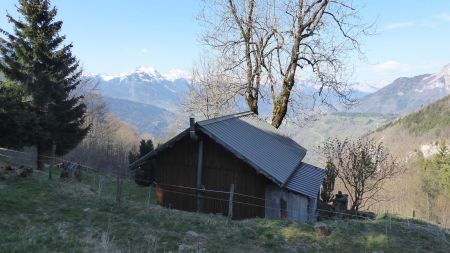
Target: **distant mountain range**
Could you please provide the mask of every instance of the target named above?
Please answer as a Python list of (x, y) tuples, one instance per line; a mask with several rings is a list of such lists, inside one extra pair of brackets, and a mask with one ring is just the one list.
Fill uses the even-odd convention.
[(356, 106), (349, 111), (354, 112), (392, 114), (404, 114), (412, 112), (443, 97), (450, 94), (450, 64), (443, 67), (443, 68), (439, 73), (433, 74), (426, 74), (413, 77), (402, 77), (397, 79), (390, 84), (373, 93), (361, 98), (359, 106)]
[(108, 97), (131, 101), (143, 104), (151, 105), (171, 111), (177, 111), (181, 100), (188, 88), (188, 77), (181, 72), (171, 74), (163, 77), (158, 71), (153, 68), (145, 67), (138, 67), (135, 71), (127, 72), (117, 75), (101, 75), (91, 76), (92, 80), (96, 87), (103, 96)]
[[(190, 75), (183, 71), (174, 71), (162, 76), (156, 69), (147, 67), (139, 67), (132, 71), (114, 75), (93, 75), (89, 76), (98, 91), (105, 99), (113, 114), (122, 120), (136, 127), (140, 134), (148, 133), (153, 136), (164, 137), (165, 131), (175, 116), (180, 113), (182, 100), (188, 89)], [(405, 114), (416, 110), (450, 93), (450, 65), (446, 65), (438, 74), (426, 74), (413, 77), (401, 77), (377, 91), (378, 85), (351, 84), (353, 91), (352, 97), (359, 99), (359, 104), (346, 112), (338, 106), (331, 111), (350, 113), (345, 116), (347, 122), (353, 122), (347, 118), (353, 113), (374, 114), (386, 114), (385, 119), (391, 119), (396, 114)], [(305, 94), (312, 93), (316, 90), (305, 81), (300, 81), (301, 89)], [(261, 104), (261, 114), (269, 113), (271, 106), (267, 104)], [(337, 99), (331, 98), (331, 103), (337, 104)], [(383, 122), (382, 118), (378, 118), (374, 122)], [(360, 118), (361, 114), (355, 116)]]
[(101, 95), (112, 113), (121, 120), (128, 123), (136, 128), (141, 135), (146, 134), (160, 138), (164, 137), (167, 129), (171, 121), (180, 110), (180, 104), (184, 96), (188, 89), (189, 74), (183, 71), (172, 71), (163, 76), (156, 69), (148, 67), (141, 66), (132, 71), (123, 73), (116, 75), (90, 75), (86, 76), (90, 81), (91, 86)]

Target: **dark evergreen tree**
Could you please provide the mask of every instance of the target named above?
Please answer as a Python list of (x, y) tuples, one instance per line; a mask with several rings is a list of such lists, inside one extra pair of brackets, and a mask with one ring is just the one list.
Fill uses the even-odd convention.
[(82, 97), (74, 95), (74, 90), (80, 83), (81, 72), (78, 61), (71, 53), (72, 44), (64, 45), (65, 36), (59, 34), (62, 26), (62, 21), (54, 21), (58, 11), (51, 6), (49, 0), (19, 0), (17, 11), (23, 17), (17, 20), (8, 14), (7, 19), (13, 26), (13, 32), (9, 33), (1, 28), (0, 32), (5, 36), (0, 38), (0, 71), (4, 73), (5, 78), (19, 85), (30, 98), (29, 106), (31, 112), (35, 113), (36, 117), (33, 140), (38, 152), (38, 168), (42, 168), (44, 155), (49, 153), (53, 142), (56, 143), (58, 154), (64, 154), (78, 144), (87, 133), (89, 127), (84, 127), (85, 106), (82, 102)]
[(20, 148), (26, 145), (32, 145), (33, 143), (36, 116), (33, 112), (31, 107), (27, 100), (27, 97), (23, 90), (20, 86), (8, 81), (0, 81), (0, 146), (11, 148)]
[(129, 163), (131, 163), (135, 161), (146, 154), (154, 150), (154, 146), (152, 140), (150, 139), (147, 140), (143, 139), (140, 142), (139, 151), (138, 153), (134, 152), (130, 152), (129, 155)]
[(150, 152), (154, 150), (154, 146), (152, 140), (150, 139), (146, 140), (142, 139), (140, 143), (139, 151), (140, 155), (139, 157), (141, 157)]

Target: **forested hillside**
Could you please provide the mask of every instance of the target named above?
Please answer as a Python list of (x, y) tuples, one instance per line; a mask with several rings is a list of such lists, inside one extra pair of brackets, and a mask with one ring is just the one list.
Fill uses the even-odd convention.
[(322, 160), (321, 154), (317, 150), (318, 146), (331, 137), (343, 138), (360, 136), (372, 131), (388, 123), (395, 118), (395, 115), (387, 114), (363, 113), (331, 113), (320, 116), (318, 120), (304, 123), (306, 124), (300, 127), (297, 125), (289, 125), (285, 130), (296, 141), (309, 150), (306, 159), (314, 164), (323, 165), (318, 162)]
[(424, 145), (429, 145), (437, 141), (446, 140), (450, 140), (450, 96), (447, 96), (415, 112), (400, 118), (386, 125), (379, 128), (369, 135), (381, 139), (389, 146), (393, 153), (400, 156), (405, 157), (412, 152), (419, 150)]
[(369, 136), (384, 142), (391, 152), (404, 161), (407, 168), (404, 174), (386, 185), (384, 190), (379, 196), (388, 201), (374, 205), (374, 209), (389, 210), (412, 215), (413, 211), (419, 216), (447, 225), (450, 223), (450, 186), (450, 154), (449, 150), (450, 130), (450, 95), (429, 105), (418, 111), (403, 117), (374, 131)]

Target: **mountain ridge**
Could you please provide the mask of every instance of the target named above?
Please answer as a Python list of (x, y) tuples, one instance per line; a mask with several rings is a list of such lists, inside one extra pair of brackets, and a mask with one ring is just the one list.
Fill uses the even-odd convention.
[[(113, 109), (113, 113), (121, 119), (135, 126), (140, 133), (148, 133), (159, 136), (166, 130), (153, 128), (150, 119), (156, 119), (160, 127), (167, 128), (167, 117), (179, 115), (181, 111), (181, 103), (189, 87), (189, 73), (182, 71), (176, 71), (162, 75), (154, 68), (142, 66), (134, 70), (115, 75), (91, 75), (90, 77), (101, 95), (107, 98), (109, 106)], [(351, 113), (342, 117), (331, 116), (331, 118), (347, 121), (342, 125), (347, 125), (357, 118), (356, 122), (362, 123), (364, 118), (368, 120), (361, 127), (367, 130), (373, 130), (371, 126), (375, 123), (379, 124), (393, 118), (393, 115), (402, 115), (416, 110), (440, 98), (450, 91), (450, 65), (446, 65), (440, 72), (433, 74), (425, 74), (412, 77), (402, 77), (398, 78), (388, 85), (370, 94), (356, 91), (351, 96), (360, 100), (360, 104), (349, 110), (342, 109), (338, 106), (334, 109), (329, 109), (328, 115), (337, 112)], [(307, 80), (298, 80), (303, 92), (308, 94), (316, 91)], [(271, 105), (267, 103), (260, 103), (261, 116), (270, 116)], [(374, 118), (375, 122), (369, 120), (367, 115), (378, 114)], [(309, 103), (308, 95), (305, 95), (305, 103)], [(133, 108), (136, 112), (131, 111), (125, 107)], [(379, 114), (386, 114), (383, 119)], [(364, 115), (356, 115), (360, 112)], [(356, 86), (352, 85), (352, 90)], [(324, 121), (329, 121), (330, 117)]]
[(411, 77), (401, 77), (396, 79), (391, 83), (373, 93), (361, 98), (359, 104), (349, 110), (353, 112), (372, 113), (401, 114), (403, 115), (414, 111), (445, 96), (450, 94), (450, 64), (443, 66), (440, 72), (432, 74), (424, 74)]
[(101, 95), (107, 97), (120, 99), (154, 106), (171, 111), (177, 111), (177, 106), (182, 99), (183, 95), (187, 92), (189, 80), (186, 79), (180, 76), (180, 71), (177, 75), (173, 73), (167, 78), (162, 75), (154, 68), (142, 66), (133, 71), (126, 72), (116, 75), (95, 75), (89, 77), (94, 84)]

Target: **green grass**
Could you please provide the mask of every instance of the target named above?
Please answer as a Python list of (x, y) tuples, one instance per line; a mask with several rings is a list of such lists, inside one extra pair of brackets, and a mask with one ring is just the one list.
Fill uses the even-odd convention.
[[(45, 174), (36, 173), (29, 179), (10, 178), (0, 182), (0, 252), (165, 252), (172, 251), (195, 252), (199, 251), (214, 252), (370, 252), (374, 251), (393, 252), (447, 252), (450, 247), (450, 235), (425, 222), (411, 221), (408, 226), (405, 219), (395, 217), (390, 219), (380, 218), (372, 222), (351, 220), (326, 222), (333, 232), (329, 237), (318, 237), (313, 231), (313, 224), (308, 224), (277, 220), (255, 219), (229, 222), (222, 216), (192, 213), (162, 208), (148, 203), (148, 188), (143, 188), (127, 181), (124, 186), (124, 196), (122, 204), (116, 204), (114, 197), (115, 186), (112, 180), (104, 181), (102, 195), (98, 194), (96, 176), (88, 175), (82, 183), (64, 182), (58, 179), (48, 180)], [(194, 231), (201, 236), (192, 238), (186, 235), (186, 231)]]

